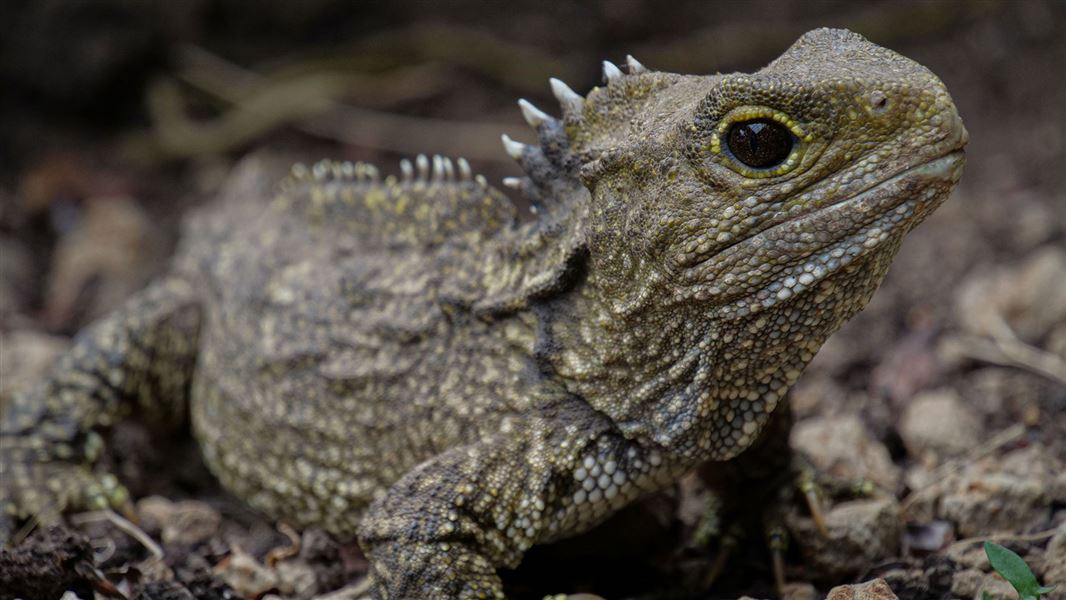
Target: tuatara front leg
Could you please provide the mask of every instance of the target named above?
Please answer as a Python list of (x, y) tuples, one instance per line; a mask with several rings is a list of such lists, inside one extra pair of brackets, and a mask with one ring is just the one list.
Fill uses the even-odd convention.
[(588, 529), (637, 497), (667, 484), (676, 473), (664, 462), (659, 452), (641, 447), (619, 435), (605, 419), (575, 402), (540, 412), (538, 416), (502, 425), (500, 433), (480, 442), (452, 450), (422, 464), (401, 479), (367, 511), (360, 532), (360, 540), (371, 560), (372, 595), (380, 599), (504, 598), (496, 568), (517, 566), (526, 550), (534, 544), (555, 540)]
[[(714, 562), (701, 583), (701, 592), (711, 587), (728, 563), (741, 535), (764, 535), (779, 595), (783, 596), (784, 577), (783, 554), (789, 540), (780, 515), (796, 501), (796, 492), (807, 492), (805, 485), (807, 472), (801, 460), (788, 445), (793, 419), (790, 404), (784, 403), (774, 410), (759, 437), (752, 446), (735, 458), (724, 462), (708, 462), (701, 466), (698, 473), (702, 482), (710, 488), (711, 500), (702, 523), (697, 527), (695, 544), (703, 546), (713, 537), (719, 537), (721, 542)], [(809, 507), (816, 520), (821, 520), (821, 507), (811, 495)]]
[[(708, 509), (696, 531), (694, 543), (701, 547), (717, 536), (721, 542), (715, 561), (702, 582), (703, 589), (711, 587), (728, 563), (741, 535), (764, 536), (778, 593), (783, 598), (785, 585), (784, 556), (792, 534), (787, 525), (789, 515), (809, 514), (819, 535), (824, 539), (829, 538), (825, 517), (827, 507), (835, 501), (870, 495), (873, 489), (868, 481), (844, 480), (819, 470), (801, 453), (794, 450), (789, 443), (793, 420), (791, 408), (786, 402), (775, 410), (757, 441), (743, 453), (730, 461), (705, 463), (698, 471), (700, 478), (712, 494)], [(809, 544), (809, 540), (797, 539), (801, 546)]]
[(62, 510), (119, 506), (126, 500), (126, 491), (112, 475), (93, 472), (92, 466), (100, 456), (104, 441), (99, 432), (132, 413), (172, 427), (182, 422), (195, 362), (201, 312), (186, 282), (169, 278), (153, 285), (129, 300), (123, 309), (92, 325), (75, 338), (72, 349), (57, 362), (46, 379), (36, 386), (15, 395), (0, 417), (0, 473), (4, 482), (0, 492), (0, 541), (9, 538), (16, 520), (33, 517), (52, 521)]

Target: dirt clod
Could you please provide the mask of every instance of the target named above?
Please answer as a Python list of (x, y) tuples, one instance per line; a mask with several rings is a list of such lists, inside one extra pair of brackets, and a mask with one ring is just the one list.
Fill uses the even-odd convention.
[(832, 417), (815, 417), (802, 421), (795, 426), (792, 432), (791, 443), (793, 448), (802, 452), (811, 459), (815, 467), (828, 474), (850, 481), (869, 480), (882, 489), (892, 493), (900, 481), (900, 471), (892, 462), (889, 452), (885, 446), (875, 439), (857, 416), (849, 415)]
[(36, 532), (16, 547), (0, 547), (0, 599), (5, 600), (20, 598), (27, 600), (53, 600), (69, 590), (84, 598), (93, 598), (92, 580), (85, 575), (91, 572), (93, 564), (93, 554), (88, 539), (79, 533), (62, 527), (51, 527)]
[(829, 538), (822, 537), (809, 517), (790, 517), (788, 525), (802, 549), (805, 561), (809, 566), (830, 577), (841, 577), (855, 574), (879, 560), (893, 555), (899, 547), (901, 528), (898, 502), (891, 496), (844, 502), (832, 508), (826, 515)]
[(897, 600), (897, 596), (892, 590), (888, 583), (883, 579), (876, 579), (860, 584), (839, 586), (831, 590), (825, 600)]
[(930, 452), (940, 456), (952, 456), (960, 454), (977, 445), (983, 434), (982, 423), (972, 409), (952, 390), (942, 389), (921, 394), (914, 398), (906, 408), (899, 424), (899, 433), (908, 451), (916, 457), (921, 457)]
[(218, 533), (222, 519), (219, 513), (205, 503), (191, 500), (174, 502), (159, 496), (152, 496), (138, 501), (136, 509), (144, 527), (154, 531), (158, 531), (164, 544), (194, 545), (205, 542)]

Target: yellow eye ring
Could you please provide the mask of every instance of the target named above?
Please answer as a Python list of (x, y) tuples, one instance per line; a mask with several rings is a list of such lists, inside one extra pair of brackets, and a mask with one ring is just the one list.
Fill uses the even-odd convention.
[[(775, 177), (787, 173), (799, 165), (804, 152), (813, 138), (794, 120), (785, 113), (766, 107), (756, 107), (736, 108), (720, 120), (710, 142), (709, 151), (717, 156), (723, 156), (728, 167), (746, 177), (756, 179)], [(787, 149), (787, 155), (780, 154), (782, 141), (775, 129), (783, 130), (792, 137), (791, 149)], [(765, 147), (767, 140), (776, 145), (769, 156), (759, 145), (759, 136), (765, 139), (761, 142)], [(738, 142), (752, 145), (750, 149), (730, 148), (731, 141), (735, 146)], [(764, 168), (759, 166), (760, 162), (768, 162), (773, 165)], [(777, 161), (774, 152), (779, 153), (781, 159)], [(769, 125), (776, 127), (763, 127)]]

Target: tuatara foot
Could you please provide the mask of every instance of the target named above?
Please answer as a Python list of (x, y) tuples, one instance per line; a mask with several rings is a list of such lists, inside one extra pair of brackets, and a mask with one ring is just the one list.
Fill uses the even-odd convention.
[(94, 472), (88, 463), (66, 461), (54, 451), (63, 445), (43, 446), (35, 445), (32, 439), (0, 434), (2, 445), (0, 452), (0, 466), (3, 472), (4, 484), (0, 490), (0, 541), (17, 542), (20, 535), (17, 527), (24, 522), (27, 526), (23, 530), (27, 532), (36, 524), (54, 524), (63, 512), (81, 509), (94, 510), (125, 507), (130, 495), (112, 474)]
[[(711, 567), (701, 581), (702, 589), (709, 589), (723, 572), (743, 540), (757, 531), (762, 537), (769, 555), (776, 591), (782, 597), (786, 583), (785, 557), (793, 537), (815, 534), (823, 541), (830, 536), (826, 522), (827, 506), (843, 501), (871, 495), (876, 488), (868, 480), (845, 480), (820, 471), (799, 454), (792, 454), (789, 464), (777, 474), (758, 485), (744, 486), (737, 489), (712, 489), (708, 495), (706, 508), (693, 533), (692, 547), (705, 547), (718, 540), (717, 553)], [(801, 514), (809, 514), (813, 528), (803, 531), (795, 531), (789, 525)], [(753, 494), (751, 490), (760, 490), (761, 494)], [(802, 545), (807, 545), (804, 539), (798, 539)]]

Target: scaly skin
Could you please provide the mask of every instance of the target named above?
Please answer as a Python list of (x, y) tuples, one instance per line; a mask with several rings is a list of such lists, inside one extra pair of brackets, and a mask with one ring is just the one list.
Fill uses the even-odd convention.
[[(728, 461), (751, 446), (800, 373), (827, 337), (868, 302), (905, 235), (945, 199), (961, 174), (966, 131), (942, 83), (924, 67), (843, 30), (808, 32), (774, 63), (754, 74), (691, 76), (652, 72), (631, 61), (627, 74), (608, 66), (608, 84), (581, 98), (556, 81), (564, 115), (559, 121), (525, 104), (523, 110), (540, 135), (540, 146), (505, 143), (529, 176), (510, 182), (537, 208), (536, 219), (522, 223), (506, 197), (449, 160), (379, 182), (372, 166), (325, 163), (297, 171), (269, 203), (270, 178), (254, 160), (241, 168), (218, 204), (191, 219), (173, 272), (115, 315), (85, 332), (43, 385), (17, 398), (3, 418), (4, 506), (12, 516), (121, 501), (122, 488), (87, 467), (99, 450), (98, 431), (139, 405), (141, 412), (176, 414), (186, 401), (207, 463), (229, 489), (269, 515), (358, 537), (369, 555), (375, 598), (502, 598), (496, 568), (515, 566), (529, 546), (575, 534), (704, 461)], [(746, 167), (728, 140), (731, 125), (751, 118), (773, 119), (791, 137), (789, 158), (767, 168)]]

